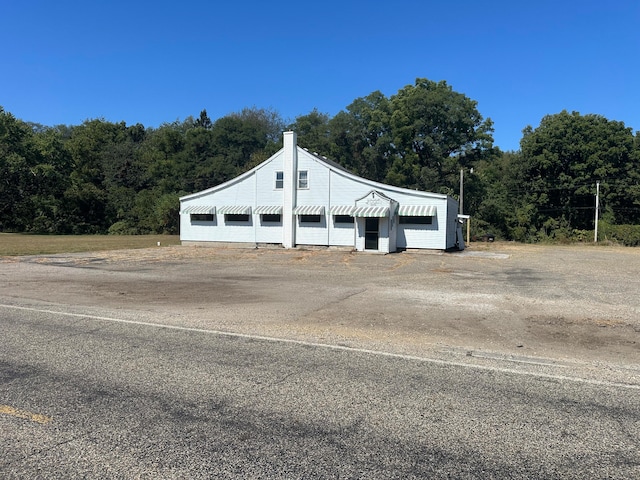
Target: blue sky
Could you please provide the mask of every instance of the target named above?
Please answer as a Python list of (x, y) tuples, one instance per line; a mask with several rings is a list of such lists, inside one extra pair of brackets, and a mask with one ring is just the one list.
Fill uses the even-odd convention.
[(537, 0), (533, 2), (504, 1), (358, 0), (300, 2), (238, 1), (67, 1), (4, 1), (1, 12), (0, 105), (19, 119), (49, 125), (77, 125), (93, 117), (152, 127), (197, 115), (205, 108), (212, 120), (247, 107), (272, 108), (288, 120), (316, 109), (333, 116), (356, 99), (378, 90), (390, 96), (419, 77), (435, 81), (445, 80), (453, 89), (478, 102), (479, 113), (494, 120), (496, 145), (505, 150), (517, 150), (524, 126), (538, 126), (543, 116), (565, 110), (599, 114), (624, 123), (635, 131), (640, 129), (640, 3), (635, 0)]

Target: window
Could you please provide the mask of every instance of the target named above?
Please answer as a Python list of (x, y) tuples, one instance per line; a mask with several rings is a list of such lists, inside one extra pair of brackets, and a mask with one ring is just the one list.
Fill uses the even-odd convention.
[(334, 220), (336, 224), (353, 224), (354, 222), (354, 217), (349, 215), (334, 215)]
[(225, 222), (249, 222), (250, 215), (246, 214), (225, 214)]
[(212, 214), (191, 214), (189, 219), (193, 222), (196, 221), (209, 222), (213, 222), (214, 220), (214, 215)]
[(279, 214), (262, 214), (262, 223), (267, 222), (280, 223), (281, 221), (281, 215)]
[(302, 223), (320, 223), (321, 221), (321, 215), (301, 215), (299, 216), (301, 224)]
[(429, 216), (399, 216), (399, 224), (426, 224), (431, 225), (433, 217)]
[(304, 170), (300, 170), (302, 171), (298, 171), (298, 188), (301, 189), (305, 189), (309, 188), (308, 181), (308, 171)]
[(283, 171), (276, 171), (275, 174), (276, 174), (275, 181), (275, 189), (283, 189), (284, 181), (284, 175)]

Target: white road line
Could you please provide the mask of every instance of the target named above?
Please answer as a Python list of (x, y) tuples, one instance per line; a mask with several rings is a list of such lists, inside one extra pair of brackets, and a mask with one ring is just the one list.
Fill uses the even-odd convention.
[(381, 351), (362, 348), (303, 341), (299, 340), (214, 330), (154, 323), (85, 314), (74, 313), (4, 304), (0, 304), (0, 308), (5, 308), (72, 317), (91, 319), (117, 323), (152, 327), (238, 338), (258, 340), (269, 342), (283, 343), (357, 353), (361, 353), (385, 357), (458, 367), (528, 376), (600, 386), (640, 390), (640, 384), (633, 384), (613, 382), (560, 375), (549, 374), (483, 365), (476, 365), (460, 362)]

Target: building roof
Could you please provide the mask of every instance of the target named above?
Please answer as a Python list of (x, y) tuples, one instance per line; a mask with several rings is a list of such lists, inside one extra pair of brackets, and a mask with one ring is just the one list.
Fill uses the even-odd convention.
[[(338, 163), (300, 146), (296, 146), (298, 153), (303, 152), (311, 157), (316, 161), (325, 165), (331, 170), (340, 174), (352, 180), (364, 183), (374, 189), (382, 189), (396, 192), (440, 199), (445, 199), (449, 197), (445, 194), (441, 194), (417, 190), (413, 190), (381, 183), (361, 177), (357, 175)], [(180, 197), (180, 202), (184, 201), (191, 200), (227, 187), (244, 179), (250, 176), (256, 171), (262, 168), (284, 152), (284, 147), (268, 159), (251, 169), (227, 181), (207, 189)]]

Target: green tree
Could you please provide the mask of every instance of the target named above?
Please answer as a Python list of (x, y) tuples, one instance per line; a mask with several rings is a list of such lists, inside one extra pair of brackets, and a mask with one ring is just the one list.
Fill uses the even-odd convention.
[(207, 114), (207, 113), (206, 109), (203, 109), (200, 113), (200, 114), (199, 118), (195, 121), (195, 125), (196, 127), (200, 127), (206, 129), (210, 129), (213, 125), (211, 120)]
[(577, 112), (562, 111), (558, 114), (545, 116), (536, 129), (526, 127), (521, 143), (524, 173), (522, 186), (524, 203), (533, 205), (538, 213), (534, 226), (543, 236), (556, 236), (561, 232), (569, 232), (573, 229), (593, 229), (595, 182), (601, 180), (602, 204), (616, 222), (625, 222), (631, 219), (637, 221), (639, 215), (633, 209), (638, 201), (637, 190), (633, 188), (633, 182), (638, 180), (637, 172), (638, 166), (632, 130), (621, 122), (611, 121), (599, 115), (582, 115)]
[(260, 137), (264, 137), (265, 144), (277, 144), (282, 142), (282, 133), (285, 128), (285, 122), (277, 111), (270, 109), (252, 107), (250, 108), (244, 108), (239, 112), (230, 114), (231, 117), (239, 118), (258, 132)]
[(64, 193), (70, 184), (70, 177), (72, 170), (72, 163), (70, 155), (64, 146), (64, 135), (67, 127), (47, 128), (38, 128), (33, 137), (34, 158), (37, 163), (32, 169), (35, 187), (32, 191), (30, 200), (32, 209), (31, 224), (27, 229), (34, 232), (43, 233), (58, 233), (69, 231), (69, 224), (68, 209), (64, 199)]
[(330, 151), (329, 115), (321, 112), (314, 108), (314, 110), (308, 114), (296, 117), (294, 122), (289, 125), (288, 129), (296, 132), (298, 140), (298, 144), (312, 152), (328, 155)]
[(357, 99), (348, 106), (345, 111), (341, 111), (329, 121), (329, 155), (354, 172), (364, 177), (377, 181), (383, 181), (390, 167), (394, 152), (390, 122), (391, 110), (391, 105), (388, 99), (380, 92), (376, 91), (365, 97)]
[(30, 197), (34, 189), (34, 182), (32, 170), (34, 163), (33, 133), (30, 127), (0, 107), (0, 229), (21, 231), (28, 226), (31, 214)]
[(42, 232), (55, 232), (64, 227), (66, 223), (64, 202), (62, 200), (63, 192), (68, 185), (71, 168), (70, 158), (63, 146), (61, 132), (57, 129), (34, 124), (29, 124), (17, 119), (0, 107), (0, 229), (6, 230)]
[(86, 120), (82, 125), (72, 128), (70, 139), (66, 143), (66, 147), (70, 153), (74, 167), (71, 176), (71, 186), (65, 193), (65, 198), (68, 203), (73, 220), (73, 233), (104, 233), (112, 222), (107, 219), (108, 205), (107, 178), (110, 162), (116, 160), (117, 155), (112, 154), (118, 149), (117, 144), (123, 138), (122, 131), (126, 130), (124, 123), (118, 124), (107, 122), (101, 119)]
[(521, 152), (501, 152), (489, 159), (478, 162), (474, 169), (474, 174), (465, 176), (465, 211), (472, 215), (472, 230), (478, 234), (487, 232), (495, 234), (503, 238), (525, 241), (531, 234), (535, 235), (535, 229), (530, 230), (536, 210), (522, 203), (522, 191), (524, 168)]
[(406, 86), (390, 99), (391, 105), (390, 124), (395, 157), (386, 179), (389, 183), (400, 184), (407, 187), (451, 194), (456, 191), (456, 181), (460, 167), (469, 167), (487, 155), (493, 155), (492, 137), (493, 127), (490, 119), (484, 120), (477, 108), (477, 103), (464, 95), (454, 91), (444, 80), (438, 83), (419, 77), (414, 84)]

